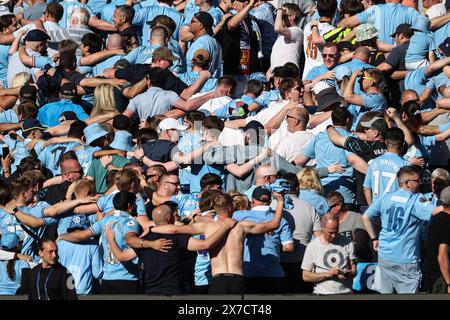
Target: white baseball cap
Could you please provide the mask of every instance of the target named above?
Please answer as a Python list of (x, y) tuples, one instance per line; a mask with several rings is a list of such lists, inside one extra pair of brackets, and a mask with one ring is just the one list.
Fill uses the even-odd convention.
[(182, 125), (175, 119), (171, 118), (167, 118), (163, 120), (162, 120), (159, 125), (159, 130), (161, 131), (174, 129), (183, 131), (187, 129), (187, 126)]

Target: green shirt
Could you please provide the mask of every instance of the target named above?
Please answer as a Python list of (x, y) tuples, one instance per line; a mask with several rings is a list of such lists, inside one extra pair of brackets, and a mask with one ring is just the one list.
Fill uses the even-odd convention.
[[(105, 167), (104, 168), (99, 159), (94, 159), (91, 164), (86, 175), (94, 178), (97, 193), (103, 193), (107, 191), (107, 186), (106, 179), (108, 172)], [(112, 165), (117, 166), (115, 167), (121, 168), (130, 162), (127, 158), (117, 155), (113, 155)]]

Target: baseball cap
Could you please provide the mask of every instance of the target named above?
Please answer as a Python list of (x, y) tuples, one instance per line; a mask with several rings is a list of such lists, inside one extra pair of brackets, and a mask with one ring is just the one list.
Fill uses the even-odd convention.
[(24, 39), (24, 41), (39, 41), (50, 40), (50, 36), (45, 32), (41, 30), (37, 29), (33, 29), (35, 30), (30, 30), (26, 35)]
[(411, 29), (411, 25), (406, 23), (405, 23), (398, 25), (395, 31), (391, 36), (391, 37), (395, 37), (395, 35), (401, 33), (411, 36), (413, 35), (413, 31)]
[(4, 232), (1, 239), (1, 248), (3, 249), (10, 250), (16, 248), (20, 241), (20, 239), (18, 235), (14, 233), (10, 232)]
[(271, 194), (269, 190), (265, 188), (260, 186), (261, 187), (256, 187), (252, 193), (252, 198), (259, 201), (263, 202), (267, 202), (267, 203), (271, 202)]
[(342, 101), (341, 97), (337, 94), (336, 90), (333, 86), (332, 88), (327, 88), (320, 91), (316, 96), (316, 98), (318, 106), (317, 111), (322, 111), (334, 105), (337, 105), (342, 103)]
[(103, 137), (107, 135), (108, 135), (108, 131), (105, 130), (100, 124), (96, 123), (91, 123), (93, 124), (88, 125), (83, 131), (86, 140), (86, 144), (88, 144), (88, 145), (99, 138)]
[(171, 51), (166, 47), (160, 47), (156, 49), (155, 49), (152, 56), (153, 60), (160, 59), (171, 61), (175, 61), (179, 60), (179, 58), (173, 55)]
[(269, 81), (265, 75), (261, 72), (254, 72), (256, 73), (252, 73), (249, 77), (249, 80), (257, 80), (263, 83), (269, 83)]
[(72, 97), (77, 96), (77, 86), (70, 82), (67, 82), (62, 85), (60, 89), (60, 93), (61, 95), (70, 96)]
[(36, 101), (37, 94), (37, 90), (35, 86), (27, 84), (23, 85), (25, 86), (22, 86), (19, 92), (19, 97), (25, 99)]
[(450, 37), (447, 37), (439, 46), (439, 48), (446, 57), (450, 57)]
[(376, 116), (371, 119), (372, 120), (361, 122), (361, 126), (365, 128), (371, 128), (379, 131), (383, 133), (386, 133), (388, 129), (386, 122), (383, 117)]
[(21, 128), (23, 132), (26, 132), (37, 129), (44, 130), (48, 129), (46, 127), (42, 125), (40, 121), (36, 119), (26, 119), (23, 123)]
[(195, 18), (202, 24), (206, 31), (209, 35), (213, 35), (213, 31), (212, 29), (214, 22), (213, 18), (212, 17), (208, 12), (204, 11), (200, 11), (195, 14), (194, 15)]
[(241, 129), (245, 132), (252, 129), (253, 130), (257, 131), (262, 130), (264, 130), (264, 126), (259, 122), (255, 120), (251, 120), (253, 121), (248, 122), (245, 126), (240, 128)]
[(356, 36), (356, 42), (359, 42), (371, 39), (377, 37), (378, 33), (377, 29), (371, 24), (362, 24), (358, 26), (357, 26), (355, 30)]
[(171, 118), (167, 118), (163, 120), (162, 120), (159, 125), (159, 129), (160, 131), (169, 130), (173, 130), (171, 129), (177, 130), (181, 130), (183, 131), (187, 129), (187, 126), (182, 125), (175, 119)]
[(60, 115), (59, 119), (59, 123), (60, 123), (71, 120), (78, 120), (78, 118), (74, 111), (65, 111)]
[(210, 57), (209, 52), (203, 49), (199, 49), (195, 51), (193, 58), (193, 60), (195, 60), (199, 62), (206, 62), (210, 60)]

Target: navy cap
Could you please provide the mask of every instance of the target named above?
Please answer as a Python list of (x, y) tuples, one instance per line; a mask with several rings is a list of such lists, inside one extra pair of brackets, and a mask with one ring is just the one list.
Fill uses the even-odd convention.
[(47, 128), (43, 126), (41, 122), (39, 120), (35, 119), (26, 119), (23, 123), (21, 128), (24, 133), (33, 130), (38, 129), (42, 130), (46, 130)]
[(50, 36), (45, 32), (41, 30), (36, 29), (29, 31), (26, 35), (23, 41), (39, 41), (50, 40)]
[(259, 122), (255, 120), (252, 120), (243, 127), (239, 128), (241, 129), (245, 132), (252, 129), (256, 131), (263, 130), (264, 130), (264, 126)]
[(77, 96), (77, 86), (70, 82), (67, 82), (63, 84), (60, 89), (60, 94), (67, 96), (73, 96), (71, 97)]
[(255, 188), (252, 194), (252, 198), (259, 201), (268, 203), (271, 202), (271, 194), (269, 190), (265, 188), (260, 186)]
[(59, 119), (59, 123), (60, 123), (71, 120), (78, 120), (78, 118), (75, 112), (73, 111), (65, 111), (60, 115)]
[(208, 34), (213, 35), (213, 31), (212, 28), (214, 24), (214, 20), (210, 14), (208, 12), (204, 11), (200, 11), (195, 14), (194, 15), (195, 18), (201, 23)]

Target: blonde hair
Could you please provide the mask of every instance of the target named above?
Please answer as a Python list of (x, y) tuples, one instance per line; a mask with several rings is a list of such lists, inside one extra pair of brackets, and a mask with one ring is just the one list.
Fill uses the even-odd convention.
[(17, 74), (16, 74), (12, 80), (11, 87), (12, 88), (22, 86), (29, 82), (31, 78), (31, 76), (29, 73), (25, 72), (21, 72)]
[(101, 84), (95, 88), (94, 95), (94, 104), (93, 109), (90, 116), (93, 116), (105, 114), (118, 111), (116, 108), (116, 102), (113, 89), (114, 89), (112, 85), (104, 83), (106, 84)]
[(233, 203), (233, 211), (244, 210), (249, 210), (250, 208), (250, 202), (246, 195), (242, 194), (235, 190), (234, 190), (227, 193), (231, 196)]
[(297, 176), (299, 180), (299, 185), (300, 189), (310, 189), (315, 190), (320, 193), (322, 193), (322, 187), (319, 176), (316, 170), (312, 168), (306, 168), (299, 172)]

